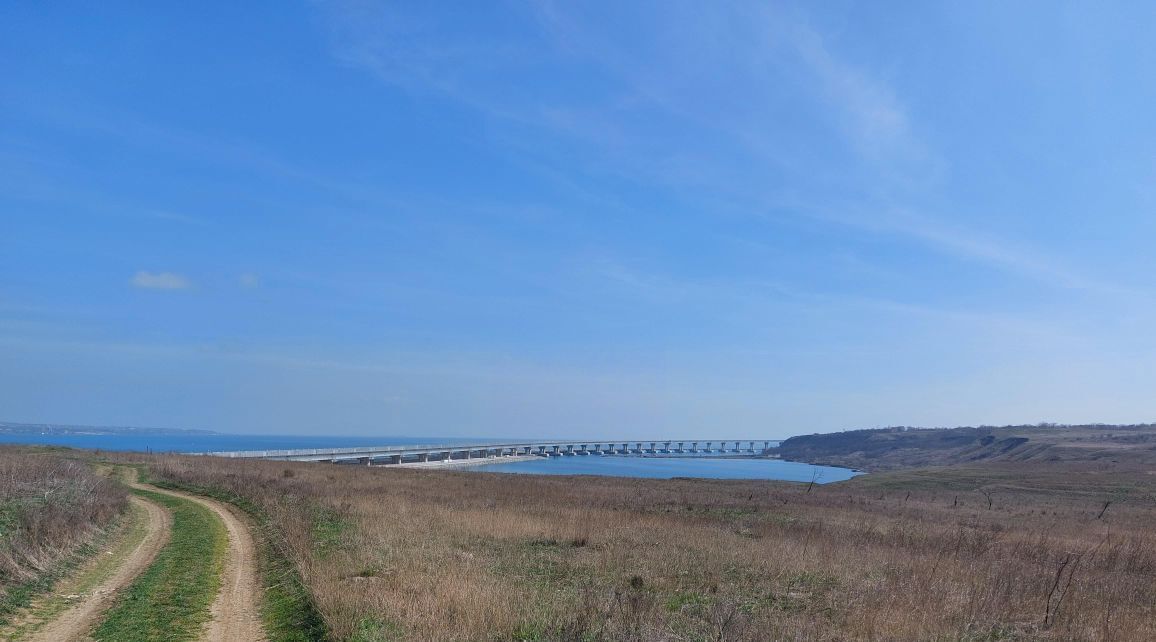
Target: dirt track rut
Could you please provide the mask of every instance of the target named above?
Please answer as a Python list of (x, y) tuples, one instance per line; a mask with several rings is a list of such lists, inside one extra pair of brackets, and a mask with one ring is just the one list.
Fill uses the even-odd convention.
[[(119, 550), (120, 559), (111, 561), (96, 555), (68, 579), (64, 580), (47, 600), (57, 600), (55, 607), (48, 601), (38, 616), (35, 606), (8, 631), (0, 630), (0, 637), (16, 635), (17, 639), (35, 642), (58, 642), (86, 640), (103, 615), (114, 603), (118, 594), (150, 565), (171, 536), (172, 517), (168, 511), (153, 501), (135, 495), (129, 498), (135, 509), (144, 512), (143, 535), (126, 527)], [(210, 609), (211, 618), (199, 639), (209, 642), (261, 642), (266, 640), (260, 619), (256, 547), (246, 519), (226, 504), (204, 497), (133, 482), (128, 482), (133, 488), (182, 498), (205, 506), (222, 520), (227, 533), (228, 547), (222, 570), (221, 585)], [(61, 610), (59, 602), (64, 599), (75, 600)], [(141, 538), (135, 546), (124, 538)]]
[[(79, 600), (24, 639), (39, 642), (57, 642), (88, 639), (88, 635), (103, 613), (111, 606), (120, 590), (127, 586), (144, 570), (148, 567), (169, 538), (171, 518), (168, 512), (153, 502), (137, 497), (130, 497), (131, 501), (146, 512), (146, 534), (107, 578), (81, 596)], [(66, 581), (57, 591), (67, 593), (71, 589)]]
[(259, 608), (259, 595), (260, 585), (257, 578), (256, 548), (246, 520), (225, 504), (201, 496), (144, 485), (135, 485), (139, 488), (167, 494), (198, 503), (212, 510), (223, 522), (227, 530), (229, 544), (223, 570), (221, 586), (211, 608), (212, 619), (201, 639), (210, 642), (258, 642), (266, 640), (262, 627)]

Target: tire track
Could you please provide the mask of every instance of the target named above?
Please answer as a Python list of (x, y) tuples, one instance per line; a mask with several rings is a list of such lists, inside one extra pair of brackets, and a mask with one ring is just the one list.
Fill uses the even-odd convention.
[(132, 484), (136, 488), (170, 495), (198, 503), (213, 511), (223, 522), (226, 528), (229, 543), (227, 556), (223, 567), (221, 587), (211, 607), (211, 620), (205, 632), (200, 639), (210, 642), (260, 642), (267, 640), (262, 627), (259, 606), (260, 585), (257, 578), (257, 557), (255, 543), (245, 520), (223, 503), (197, 495), (164, 489), (144, 484)]
[[(120, 590), (126, 587), (151, 564), (153, 560), (169, 539), (171, 520), (169, 513), (153, 502), (134, 496), (129, 498), (133, 504), (145, 511), (146, 534), (109, 576), (85, 594), (80, 600), (41, 626), (37, 627), (26, 637), (17, 638), (38, 642), (57, 642), (87, 639), (89, 633), (101, 616), (114, 602)], [(66, 580), (56, 591), (67, 594), (70, 590), (70, 583)], [(76, 576), (83, 576), (84, 569)], [(99, 563), (99, 557), (93, 561)]]

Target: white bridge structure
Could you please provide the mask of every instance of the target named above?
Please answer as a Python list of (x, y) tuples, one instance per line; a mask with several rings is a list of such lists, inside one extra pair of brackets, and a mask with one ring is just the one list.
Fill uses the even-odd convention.
[(366, 465), (394, 464), (519, 456), (538, 456), (543, 457), (632, 455), (637, 456), (754, 456), (767, 454), (768, 450), (779, 445), (777, 440), (657, 440), (653, 441), (545, 441), (479, 444), (392, 445), (375, 447), (207, 452), (198, 455), (232, 458), (343, 463), (358, 463)]

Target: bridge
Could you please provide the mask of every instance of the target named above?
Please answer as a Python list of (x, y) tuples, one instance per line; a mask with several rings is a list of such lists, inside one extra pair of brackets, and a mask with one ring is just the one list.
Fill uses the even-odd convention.
[(515, 456), (564, 457), (629, 455), (640, 456), (691, 456), (760, 455), (781, 442), (773, 440), (644, 440), (607, 442), (581, 441), (535, 441), (483, 444), (390, 445), (378, 447), (206, 452), (198, 455), (232, 458), (311, 462), (356, 463), (371, 465), (498, 458)]

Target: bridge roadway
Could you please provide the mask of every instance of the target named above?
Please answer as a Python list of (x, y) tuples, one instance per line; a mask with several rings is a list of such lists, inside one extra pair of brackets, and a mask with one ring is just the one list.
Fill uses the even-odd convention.
[(670, 455), (699, 456), (716, 456), (728, 454), (761, 454), (780, 443), (776, 440), (653, 440), (631, 441), (541, 441), (486, 444), (471, 443), (467, 444), (403, 445), (351, 448), (208, 452), (197, 454), (209, 456), (287, 461), (309, 461), (338, 463), (391, 464), (516, 456), (543, 456)]

